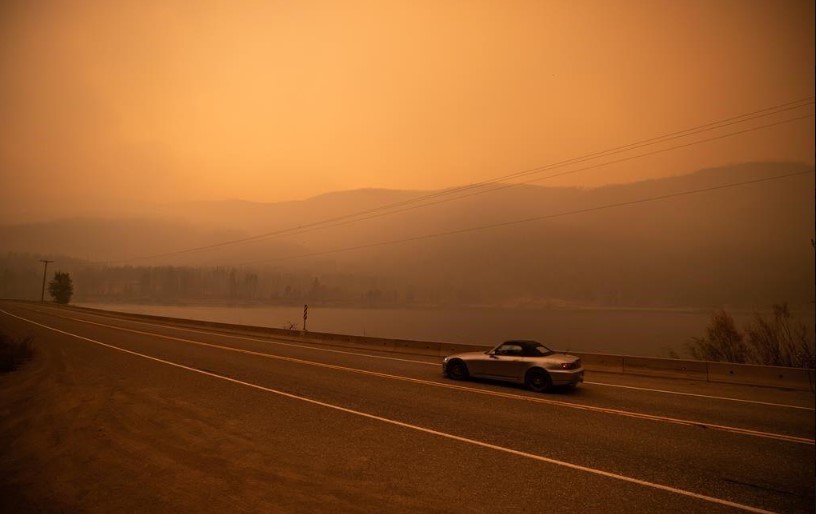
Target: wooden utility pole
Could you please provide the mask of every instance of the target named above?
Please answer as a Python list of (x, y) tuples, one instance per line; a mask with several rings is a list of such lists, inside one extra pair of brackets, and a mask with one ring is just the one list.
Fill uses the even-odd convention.
[(44, 302), (44, 294), (46, 281), (47, 269), (49, 263), (53, 263), (55, 261), (51, 260), (40, 260), (40, 262), (44, 263), (44, 268), (42, 285), (41, 298), (41, 302)]

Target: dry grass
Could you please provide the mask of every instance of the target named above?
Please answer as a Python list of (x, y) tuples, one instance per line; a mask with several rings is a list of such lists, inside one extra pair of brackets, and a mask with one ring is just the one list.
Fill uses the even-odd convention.
[(18, 368), (25, 362), (33, 357), (34, 351), (31, 338), (14, 339), (4, 334), (0, 333), (0, 372), (9, 372)]

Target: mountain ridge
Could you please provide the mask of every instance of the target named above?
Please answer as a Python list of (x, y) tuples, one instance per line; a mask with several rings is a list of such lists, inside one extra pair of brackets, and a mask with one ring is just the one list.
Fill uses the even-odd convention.
[[(267, 233), (273, 235), (248, 244), (220, 246), (212, 251), (183, 253), (158, 259), (119, 262), (131, 265), (217, 266), (263, 269), (296, 270), (319, 277), (329, 273), (382, 277), (404, 289), (424, 290), (432, 297), (481, 303), (518, 298), (539, 298), (545, 301), (606, 305), (661, 306), (734, 303), (756, 305), (781, 301), (804, 302), (813, 300), (814, 179), (811, 166), (793, 163), (751, 163), (704, 170), (688, 175), (586, 189), (522, 185), (420, 208), (406, 202), (403, 212), (342, 225), (274, 236), (275, 232), (381, 207), (394, 201), (389, 190), (368, 189), (319, 196), (304, 201), (256, 205), (230, 212), (209, 204), (186, 212), (174, 211), (166, 218), (118, 220), (78, 220), (0, 227), (0, 251), (72, 255), (107, 262), (184, 250)], [(611, 208), (604, 207), (685, 191), (714, 188), (734, 182), (811, 171), (801, 176)], [(431, 193), (397, 191), (397, 198), (416, 199)]]

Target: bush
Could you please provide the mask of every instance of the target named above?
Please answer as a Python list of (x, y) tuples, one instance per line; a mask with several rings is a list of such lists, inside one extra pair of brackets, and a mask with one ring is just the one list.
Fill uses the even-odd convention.
[(811, 368), (816, 367), (813, 341), (808, 337), (807, 328), (802, 322), (793, 320), (786, 304), (775, 304), (773, 308), (773, 317), (769, 320), (757, 313), (753, 321), (746, 329), (747, 337), (753, 361), (769, 365)]
[(49, 284), (49, 292), (56, 302), (62, 304), (68, 304), (73, 293), (73, 284), (69, 273), (61, 272), (57, 271), (55, 274), (53, 279)]
[(18, 368), (26, 361), (33, 357), (34, 351), (30, 338), (24, 338), (19, 340), (15, 340), (9, 337), (4, 334), (0, 334), (0, 372), (9, 372)]
[(811, 368), (816, 367), (816, 353), (814, 349), (814, 341), (810, 338), (806, 325), (800, 321), (793, 319), (786, 304), (774, 304), (772, 317), (768, 318), (755, 312), (753, 321), (746, 326), (743, 334), (737, 328), (732, 317), (723, 310), (714, 313), (705, 338), (695, 338), (686, 346), (693, 359), (765, 365)]
[(713, 314), (711, 323), (707, 329), (705, 338), (694, 338), (689, 346), (689, 350), (694, 359), (713, 361), (723, 361), (739, 363), (746, 363), (747, 348), (744, 342), (744, 337), (738, 330), (732, 317), (722, 309)]

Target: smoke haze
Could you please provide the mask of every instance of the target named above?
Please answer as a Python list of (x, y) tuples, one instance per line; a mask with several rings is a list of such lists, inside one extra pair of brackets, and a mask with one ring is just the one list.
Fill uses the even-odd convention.
[[(298, 200), (333, 191), (366, 188), (433, 190), (474, 182), (810, 96), (814, 89), (814, 3), (806, 1), (562, 2), (342, 2), (207, 2), (101, 1), (69, 2), (53, 0), (38, 2), (7, 1), (0, 8), (0, 107), (0, 218), (8, 223), (44, 221), (70, 216), (124, 215), (158, 204), (236, 199), (259, 202)], [(806, 120), (713, 143), (550, 181), (552, 185), (594, 186), (691, 173), (699, 169), (742, 162), (776, 160), (813, 163), (813, 122)]]

